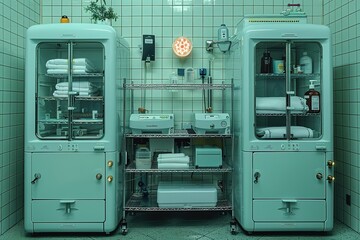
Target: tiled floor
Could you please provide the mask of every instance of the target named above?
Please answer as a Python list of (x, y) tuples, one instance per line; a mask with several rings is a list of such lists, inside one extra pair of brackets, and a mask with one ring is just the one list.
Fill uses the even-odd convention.
[(55, 234), (35, 234), (37, 235), (26, 234), (23, 229), (23, 223), (21, 222), (0, 237), (1, 240), (41, 239), (78, 239), (76, 240), (103, 239), (109, 240), (116, 239), (122, 239), (145, 240), (156, 239), (177, 240), (188, 239), (193, 240), (197, 239), (204, 240), (251, 239), (255, 240), (259, 239), (263, 240), (274, 239), (294, 239), (298, 240), (303, 239), (326, 239), (343, 240), (360, 239), (360, 235), (354, 231), (339, 222), (335, 221), (335, 226), (333, 231), (329, 233), (319, 233), (315, 232), (309, 233), (305, 232), (277, 233), (255, 233), (251, 235), (247, 235), (241, 230), (235, 235), (230, 234), (230, 227), (229, 223), (232, 217), (228, 214), (222, 214), (217, 212), (207, 213), (192, 213), (186, 212), (180, 213), (168, 212), (166, 213), (137, 213), (133, 216), (127, 216), (128, 226), (128, 233), (124, 236), (120, 234), (120, 228), (110, 235), (100, 234), (75, 234), (71, 233)]

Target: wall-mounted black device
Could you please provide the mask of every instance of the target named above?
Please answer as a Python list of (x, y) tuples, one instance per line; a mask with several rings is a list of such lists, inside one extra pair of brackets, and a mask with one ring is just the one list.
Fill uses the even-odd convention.
[(142, 60), (145, 61), (155, 61), (155, 35), (143, 35), (143, 39)]

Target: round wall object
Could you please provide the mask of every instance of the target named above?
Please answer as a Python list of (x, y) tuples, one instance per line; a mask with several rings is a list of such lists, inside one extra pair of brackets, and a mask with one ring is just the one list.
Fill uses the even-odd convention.
[(173, 52), (179, 57), (186, 57), (191, 54), (192, 48), (192, 44), (190, 40), (188, 38), (184, 37), (178, 37), (173, 43)]

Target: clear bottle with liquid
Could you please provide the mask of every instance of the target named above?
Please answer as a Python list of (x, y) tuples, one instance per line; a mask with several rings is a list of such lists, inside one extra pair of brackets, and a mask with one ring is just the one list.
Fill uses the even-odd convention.
[[(177, 85), (178, 83), (178, 75), (174, 72), (172, 72), (169, 77), (170, 81), (170, 84), (173, 85)], [(179, 90), (172, 89), (170, 90), (168, 91), (170, 92), (176, 92)]]
[(316, 80), (309, 80), (310, 82), (309, 89), (304, 95), (305, 100), (306, 98), (306, 103), (308, 107), (309, 108), (308, 113), (319, 113), (320, 111), (320, 94), (319, 92), (315, 90), (315, 84)]
[(303, 56), (300, 59), (300, 65), (303, 72), (303, 73), (307, 74), (311, 74), (313, 72), (312, 61), (311, 56), (310, 58), (307, 54), (307, 52), (303, 52)]

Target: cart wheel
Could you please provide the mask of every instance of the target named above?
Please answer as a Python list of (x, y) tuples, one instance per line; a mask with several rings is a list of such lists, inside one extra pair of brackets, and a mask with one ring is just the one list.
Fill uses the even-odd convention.
[(127, 224), (126, 220), (124, 219), (123, 219), (120, 224), (121, 229), (121, 233), (122, 235), (126, 235), (128, 231)]
[(235, 235), (237, 232), (237, 224), (235, 220), (232, 220), (230, 223), (230, 231), (232, 235)]

